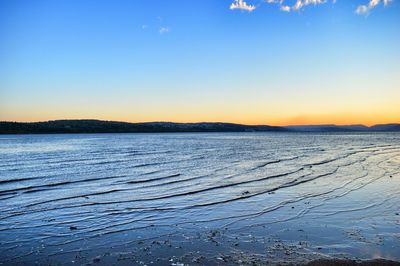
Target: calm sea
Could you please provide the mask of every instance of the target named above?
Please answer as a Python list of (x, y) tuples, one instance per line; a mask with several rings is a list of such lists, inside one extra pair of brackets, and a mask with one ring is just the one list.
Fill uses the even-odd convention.
[[(309, 254), (315, 257), (387, 258), (400, 260), (400, 134), (390, 133), (369, 134), (263, 133), (200, 133), (196, 134), (88, 134), (66, 135), (0, 135), (0, 263), (4, 264), (61, 262), (65, 264), (81, 263), (105, 255), (136, 254), (148, 263), (158, 257), (161, 263), (171, 261), (170, 256), (196, 251), (212, 258), (236, 252), (263, 254), (277, 260), (294, 261)], [(288, 255), (275, 246), (292, 247)], [(169, 251), (157, 249), (156, 244), (167, 244)], [(148, 250), (140, 247), (150, 242)]]

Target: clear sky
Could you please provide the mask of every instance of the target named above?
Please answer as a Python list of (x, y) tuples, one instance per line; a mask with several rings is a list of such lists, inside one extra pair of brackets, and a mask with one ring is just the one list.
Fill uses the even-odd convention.
[(87, 118), (128, 121), (174, 121), (181, 122), (214, 121), (275, 125), (335, 123), (339, 124), (362, 123), (367, 124), (400, 122), (400, 0), (326, 0), (129, 0), (0, 0), (0, 120), (24, 121)]

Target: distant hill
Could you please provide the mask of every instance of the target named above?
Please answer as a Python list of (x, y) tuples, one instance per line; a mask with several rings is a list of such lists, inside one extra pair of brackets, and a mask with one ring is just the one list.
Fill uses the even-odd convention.
[(371, 127), (370, 129), (372, 130), (379, 131), (400, 131), (400, 124), (379, 124), (381, 125), (376, 125)]
[(362, 125), (349, 125), (345, 126), (329, 125), (314, 125), (281, 127), (264, 125), (247, 125), (228, 123), (212, 123), (208, 122), (198, 123), (183, 123), (161, 122), (132, 123), (111, 121), (93, 120), (56, 120), (52, 121), (23, 123), (24, 122), (0, 122), (0, 134), (40, 134), (63, 133), (151, 133), (174, 132), (270, 132), (362, 132), (385, 132), (400, 131), (400, 124), (391, 124), (377, 125), (370, 127)]
[(283, 127), (265, 126), (266, 125), (255, 126), (227, 123), (182, 123), (160, 122), (134, 123), (94, 120), (53, 120), (55, 121), (25, 123), (17, 122), (0, 122), (0, 134), (29, 134), (52, 133), (130, 133), (185, 132), (244, 132), (267, 131), (276, 131), (280, 132), (289, 130)]
[(400, 131), (400, 124), (383, 124), (381, 125), (377, 125), (369, 127), (362, 125), (346, 125), (342, 126), (334, 125), (308, 125), (290, 126), (284, 127), (291, 131), (302, 132), (387, 132)]

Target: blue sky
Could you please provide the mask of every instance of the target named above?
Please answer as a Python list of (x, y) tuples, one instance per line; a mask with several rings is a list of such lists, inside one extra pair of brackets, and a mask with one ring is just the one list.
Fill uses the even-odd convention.
[[(69, 118), (90, 118), (135, 121), (223, 121), (256, 124), (333, 123), (361, 123), (400, 122), (400, 109), (397, 105), (400, 99), (400, 5), (398, 0), (387, 3), (375, 0), (340, 0), (303, 6), (296, 11), (296, 0), (284, 2), (211, 0), (196, 1), (172, 0), (78, 0), (40, 1), (0, 0), (0, 120), (30, 121)], [(291, 12), (281, 11), (287, 6)]]

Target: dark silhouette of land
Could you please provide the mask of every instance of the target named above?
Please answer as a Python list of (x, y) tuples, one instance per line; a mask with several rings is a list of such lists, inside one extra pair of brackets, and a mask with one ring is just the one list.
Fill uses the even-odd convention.
[(308, 125), (290, 126), (284, 127), (290, 130), (302, 132), (385, 132), (400, 131), (400, 124), (381, 124), (368, 127), (364, 125), (346, 125), (342, 126), (334, 125)]
[(282, 127), (264, 126), (254, 126), (226, 123), (182, 123), (160, 122), (134, 123), (94, 120), (54, 120), (56, 121), (24, 123), (16, 122), (0, 122), (0, 134), (26, 134), (49, 133), (136, 133), (189, 132), (235, 132), (258, 131), (287, 131), (289, 130)]
[(0, 134), (40, 134), (63, 133), (152, 133), (175, 132), (383, 132), (400, 131), (400, 124), (391, 124), (377, 125), (370, 127), (362, 125), (351, 125), (347, 126), (327, 125), (295, 126), (289, 126), (285, 127), (262, 125), (246, 125), (230, 123), (211, 123), (207, 122), (197, 123), (182, 123), (160, 122), (133, 123), (112, 121), (92, 120), (53, 120), (55, 121), (37, 122), (0, 122)]

